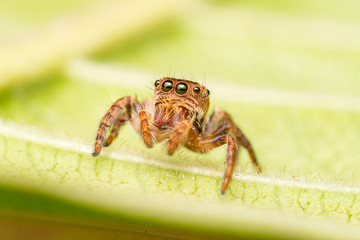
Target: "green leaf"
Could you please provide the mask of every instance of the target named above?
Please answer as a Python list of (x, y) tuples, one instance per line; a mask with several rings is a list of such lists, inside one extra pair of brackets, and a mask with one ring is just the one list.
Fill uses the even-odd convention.
[[(348, 113), (325, 110), (319, 111), (297, 108), (275, 107), (218, 101), (214, 103), (224, 105), (230, 109), (242, 109), (241, 113), (233, 112), (236, 119), (242, 115), (241, 121), (243, 129), (251, 137), (265, 171), (264, 175), (257, 176), (244, 152), (241, 156), (236, 172), (227, 194), (223, 197), (219, 192), (221, 179), (224, 169), (225, 149), (221, 148), (209, 154), (201, 155), (182, 150), (171, 158), (166, 155), (163, 145), (159, 144), (153, 149), (147, 149), (129, 125), (123, 128), (116, 142), (111, 146), (103, 151), (99, 158), (93, 158), (90, 154), (98, 122), (112, 101), (108, 100), (106, 95), (111, 98), (123, 95), (131, 90), (111, 86), (101, 85), (102, 91), (98, 91), (100, 84), (77, 81), (61, 81), (45, 82), (39, 87), (26, 89), (20, 97), (14, 92), (6, 97), (2, 103), (3, 114), (14, 120), (25, 122), (42, 128), (28, 127), (6, 121), (1, 124), (0, 132), (2, 136), (2, 170), (3, 182), (9, 182), (41, 190), (66, 199), (73, 203), (84, 203), (92, 207), (101, 208), (142, 219), (156, 219), (169, 223), (167, 212), (174, 208), (172, 215), (175, 219), (170, 225), (170, 229), (176, 229), (183, 224), (191, 228), (205, 228), (205, 232), (212, 230), (219, 233), (226, 230), (232, 236), (284, 236), (297, 229), (301, 232), (304, 228), (313, 233), (314, 228), (301, 224), (289, 227), (289, 232), (277, 230), (278, 225), (270, 219), (277, 216), (264, 210), (275, 209), (286, 212), (285, 217), (290, 213), (302, 216), (320, 216), (343, 222), (355, 223), (359, 220), (357, 199), (359, 192), (358, 188), (347, 180), (342, 184), (336, 180), (348, 174), (349, 169), (343, 168), (332, 178), (322, 178), (332, 172), (332, 165), (325, 166), (331, 159), (323, 158), (310, 164), (306, 163), (308, 155), (297, 154), (284, 170), (284, 163), (296, 150), (297, 143), (296, 139), (290, 142), (291, 137), (299, 136), (291, 132), (291, 136), (284, 135), (280, 143), (287, 142), (288, 151), (277, 151), (267, 141), (275, 132), (286, 133), (289, 129), (289, 124), (300, 117), (312, 115), (312, 119), (302, 120), (303, 127), (296, 131), (314, 131), (310, 127), (316, 122), (323, 123), (325, 118), (332, 127), (332, 131), (343, 131), (342, 119), (348, 119), (343, 115), (358, 116), (357, 113)], [(188, 219), (194, 210), (192, 204), (203, 206), (199, 218), (214, 221), (222, 216), (230, 219), (235, 218), (225, 230), (222, 225), (216, 228), (206, 221), (196, 223)], [(253, 220), (263, 228), (269, 223), (275, 232), (248, 230), (246, 222), (249, 216), (256, 216), (270, 213), (269, 220), (257, 219)], [(323, 141), (330, 146), (335, 139), (328, 138), (328, 132), (312, 137), (309, 141)], [(269, 129), (262, 127), (263, 122), (256, 112), (267, 115), (267, 120), (276, 124)], [(63, 127), (60, 134), (50, 133), (54, 126)], [(255, 213), (242, 207), (262, 209), (266, 212)], [(331, 234), (336, 237), (340, 232), (336, 226)], [(143, 81), (134, 77), (133, 81), (134, 85)], [(322, 166), (321, 172), (311, 175), (315, 171)], [(234, 227), (241, 223), (245, 228)], [(274, 161), (273, 155), (278, 155), (278, 160)], [(169, 229), (164, 224), (161, 229)], [(238, 211), (242, 214), (229, 214)], [(358, 151), (355, 145), (352, 151)], [(313, 149), (314, 155), (319, 149)], [(300, 168), (302, 175), (297, 174)], [(351, 135), (355, 141), (357, 136)], [(316, 220), (316, 224), (324, 224)], [(302, 238), (308, 235), (298, 235)], [(229, 211), (227, 217), (224, 212)]]
[[(219, 194), (219, 179), (217, 175), (191, 171), (187, 168), (182, 169), (174, 164), (165, 168), (162, 161), (147, 159), (134, 153), (122, 153), (113, 157), (94, 158), (90, 156), (87, 146), (74, 142), (51, 138), (32, 129), (28, 129), (9, 123), (1, 123), (1, 134), (2, 158), (1, 179), (2, 183), (22, 186), (14, 188), (2, 186), (1, 191), (4, 196), (0, 202), (2, 214), (35, 217), (41, 221), (65, 222), (85, 226), (96, 226), (106, 232), (109, 228), (118, 231), (131, 223), (133, 227), (127, 231), (143, 229), (153, 233), (183, 236), (225, 236), (261, 237), (292, 238), (294, 233), (300, 239), (310, 237), (315, 239), (320, 232), (323, 237), (339, 238), (344, 236), (353, 237), (352, 229), (339, 225), (319, 221), (319, 219), (303, 220), (288, 215), (271, 212), (245, 209), (244, 205), (260, 208), (274, 208), (268, 205), (271, 201), (275, 203), (280, 201), (284, 211), (294, 210), (293, 204), (299, 204), (295, 208), (301, 207), (307, 215), (313, 214), (316, 210), (320, 211), (322, 202), (323, 210), (336, 215), (340, 215), (352, 210), (357, 211), (358, 207), (355, 203), (355, 194), (336, 192), (326, 189), (312, 189), (307, 186), (292, 186), (285, 182), (261, 182), (261, 177), (252, 181), (233, 179), (230, 193), (225, 196)], [(181, 232), (186, 228), (186, 234)]]
[[(86, 238), (120, 235), (125, 238), (144, 237), (162, 238), (183, 237), (221, 238), (332, 239), (355, 239), (359, 234), (359, 163), (359, 136), (358, 57), (357, 28), (350, 20), (340, 25), (334, 21), (326, 24), (320, 19), (305, 20), (301, 10), (297, 18), (257, 10), (245, 9), (216, 8), (205, 3), (194, 5), (196, 14), (188, 12), (178, 21), (171, 20), (156, 29), (146, 27), (155, 23), (157, 19), (168, 19), (172, 12), (159, 16), (162, 9), (151, 3), (153, 17), (142, 19), (133, 33), (133, 24), (124, 26), (126, 30), (113, 29), (87, 46), (81, 45), (90, 36), (100, 36), (101, 27), (95, 27), (81, 37), (70, 34), (63, 47), (41, 52), (43, 45), (26, 43), (27, 47), (39, 53), (39, 58), (33, 58), (29, 52), (13, 51), (21, 58), (34, 60), (23, 68), (5, 54), (2, 61), (13, 66), (0, 71), (6, 90), (1, 89), (0, 104), (0, 213), (9, 238), (13, 238), (14, 226), (19, 223), (30, 225), (34, 229), (51, 228), (64, 238), (69, 238), (74, 231), (83, 233)], [(96, 159), (90, 155), (99, 121), (108, 108), (117, 98), (128, 95), (137, 96), (141, 99), (152, 97), (153, 74), (148, 74), (146, 69), (168, 73), (170, 64), (185, 65), (186, 72), (200, 68), (206, 57), (208, 80), (206, 84), (212, 92), (211, 108), (220, 107), (228, 111), (252, 142), (265, 172), (261, 175), (256, 174), (245, 151), (241, 151), (234, 176), (226, 195), (221, 195), (219, 190), (225, 166), (225, 148), (221, 147), (207, 154), (199, 155), (180, 148), (173, 157), (167, 156), (163, 143), (148, 150), (130, 126), (123, 127), (116, 141)], [(80, 28), (101, 19), (113, 26), (120, 22), (121, 13), (113, 23), (106, 12), (93, 10), (102, 14), (87, 21), (81, 18)], [(89, 60), (72, 59), (77, 53), (87, 54), (102, 47), (109, 48)], [(244, 22), (253, 23), (239, 31), (234, 31), (233, 25)], [(132, 38), (132, 34), (142, 29), (148, 30)], [(21, 83), (29, 82), (21, 86), (15, 84), (14, 79)], [(114, 41), (120, 45), (109, 47)], [(58, 71), (50, 71), (50, 64)], [(36, 42), (47, 41), (40, 37)], [(26, 71), (34, 66), (34, 71)]]

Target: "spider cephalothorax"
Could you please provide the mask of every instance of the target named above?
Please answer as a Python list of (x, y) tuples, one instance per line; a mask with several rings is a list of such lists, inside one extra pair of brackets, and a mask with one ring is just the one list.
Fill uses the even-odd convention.
[[(220, 109), (216, 109), (210, 117), (206, 117), (209, 106), (209, 91), (203, 86), (195, 82), (181, 79), (169, 78), (163, 78), (155, 81), (155, 95), (153, 100), (146, 100), (140, 103), (134, 98), (129, 96), (120, 99), (115, 102), (107, 112), (101, 121), (97, 134), (93, 156), (97, 156), (100, 152), (102, 145), (106, 146), (110, 145), (114, 138), (117, 136), (120, 126), (129, 121), (135, 129), (141, 136), (147, 146), (152, 147), (154, 141), (159, 142), (167, 140), (167, 151), (171, 156), (181, 144), (193, 151), (203, 153), (225, 144), (228, 144), (227, 155), (227, 165), (222, 186), (220, 191), (224, 194), (229, 184), (237, 158), (238, 149), (239, 145), (244, 146), (248, 151), (252, 161), (255, 166), (258, 173), (262, 171), (256, 160), (255, 154), (250, 143), (238, 127), (233, 122), (229, 114)], [(106, 128), (112, 126), (112, 132), (105, 141)], [(122, 112), (125, 107), (126, 111)]]
[(170, 78), (165, 78), (155, 81), (155, 109), (153, 121), (155, 127), (161, 130), (170, 130), (183, 121), (191, 121), (195, 127), (196, 127), (201, 131), (203, 122), (209, 107), (209, 91), (204, 87), (197, 83), (185, 80)]

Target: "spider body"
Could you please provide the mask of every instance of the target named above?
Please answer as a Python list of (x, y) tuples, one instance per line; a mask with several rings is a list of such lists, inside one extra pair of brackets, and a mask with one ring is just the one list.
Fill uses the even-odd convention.
[[(237, 158), (238, 150), (240, 145), (244, 147), (248, 150), (250, 157), (258, 173), (260, 173), (261, 169), (258, 163), (254, 152), (250, 143), (242, 132), (234, 123), (230, 115), (223, 110), (219, 109), (215, 109), (214, 113), (209, 117), (206, 116), (209, 108), (209, 96), (210, 92), (203, 86), (195, 82), (181, 79), (171, 78), (163, 78), (155, 81), (155, 88), (154, 99), (146, 100), (140, 103), (134, 98), (130, 96), (118, 99), (110, 108), (101, 121), (98, 129), (93, 156), (97, 156), (100, 153), (102, 146), (109, 146), (117, 135), (120, 127), (124, 124), (129, 121), (142, 138), (147, 147), (152, 147), (154, 142), (161, 142), (167, 140), (167, 152), (171, 156), (179, 146), (183, 145), (187, 148), (193, 151), (203, 153), (210, 151), (217, 147), (227, 144), (227, 164), (221, 189), (221, 193), (224, 194), (230, 182)], [(112, 126), (111, 133), (105, 141), (106, 129)], [(125, 107), (126, 111), (122, 112)]]

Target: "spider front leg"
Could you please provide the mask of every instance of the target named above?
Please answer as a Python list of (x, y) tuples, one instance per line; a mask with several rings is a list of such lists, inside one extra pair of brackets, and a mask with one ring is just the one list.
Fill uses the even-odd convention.
[(227, 143), (228, 145), (226, 161), (227, 159), (227, 166), (225, 172), (223, 181), (221, 189), (221, 194), (225, 194), (226, 189), (227, 189), (229, 184), (232, 177), (233, 172), (237, 158), (238, 152), (238, 147), (235, 140), (232, 136), (228, 135), (227, 136)]
[(129, 120), (129, 112), (125, 112), (121, 114), (120, 114), (116, 121), (115, 122), (111, 130), (111, 132), (107, 139), (106, 140), (103, 145), (104, 147), (108, 147), (113, 141), (117, 136), (120, 128), (123, 125)]
[[(106, 129), (111, 126), (118, 117), (121, 112), (125, 107), (129, 109), (133, 106), (138, 104), (135, 98), (128, 96), (117, 100), (110, 108), (102, 119), (99, 126), (97, 133), (94, 149), (93, 156), (98, 156), (102, 148), (103, 142), (105, 138), (106, 133)], [(113, 138), (112, 136), (109, 141), (109, 138), (108, 140), (110, 144), (117, 134), (116, 131), (117, 131), (121, 124), (114, 129), (117, 129), (113, 134)], [(120, 123), (117, 122), (115, 125)]]
[(184, 135), (189, 129), (191, 125), (191, 121), (185, 120), (181, 122), (174, 128), (174, 129), (169, 138), (167, 149), (169, 155), (172, 155), (179, 146), (181, 142)]
[(141, 110), (138, 114), (140, 123), (140, 134), (143, 140), (147, 147), (151, 148), (153, 144), (153, 139), (151, 125), (152, 116), (150, 113), (145, 110)]
[(215, 132), (232, 133), (235, 137), (237, 141), (237, 143), (241, 145), (246, 148), (253, 164), (256, 169), (257, 173), (261, 173), (261, 168), (258, 163), (255, 153), (250, 142), (239, 128), (236, 126), (231, 117), (228, 113), (221, 109), (217, 108), (214, 112), (210, 117), (205, 127), (205, 131), (204, 134), (205, 136), (211, 134)]
[(248, 152), (252, 162), (258, 174), (262, 172), (260, 165), (259, 165), (254, 151), (251, 144), (244, 134), (242, 132), (237, 126), (233, 124), (233, 125), (231, 128), (238, 142), (247, 149)]
[(236, 141), (234, 137), (226, 133), (221, 132), (215, 133), (209, 136), (203, 137), (197, 137), (198, 133), (194, 130), (192, 128), (188, 136), (190, 141), (186, 141), (185, 146), (191, 150), (198, 152), (202, 152), (202, 153), (210, 151), (225, 144), (228, 145), (226, 158), (227, 164), (221, 189), (221, 194), (224, 194), (230, 182), (233, 172), (237, 158), (238, 150), (238, 146)]

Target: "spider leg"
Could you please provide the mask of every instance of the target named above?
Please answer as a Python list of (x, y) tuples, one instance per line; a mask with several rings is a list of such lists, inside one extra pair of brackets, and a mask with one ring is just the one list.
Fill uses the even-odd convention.
[(238, 142), (247, 149), (247, 150), (252, 162), (256, 169), (257, 173), (261, 173), (263, 171), (258, 163), (255, 153), (250, 142), (249, 141), (239, 128), (234, 124), (233, 123), (232, 129), (233, 129), (232, 131), (234, 134)]
[(129, 113), (127, 112), (120, 114), (116, 121), (115, 122), (113, 126), (110, 134), (106, 140), (103, 145), (104, 147), (108, 147), (117, 136), (120, 128), (123, 125), (129, 120)]
[(221, 194), (225, 194), (226, 189), (227, 189), (229, 184), (232, 177), (233, 172), (237, 158), (238, 151), (238, 147), (235, 140), (232, 136), (228, 135), (227, 134), (228, 139), (227, 140), (228, 147), (227, 152), (227, 158), (226, 156), (227, 162), (227, 166), (225, 172), (223, 181), (221, 189)]
[(231, 117), (228, 113), (221, 109), (216, 108), (212, 115), (208, 120), (207, 124), (205, 126), (205, 130), (204, 134), (205, 136), (210, 134), (214, 132), (227, 132), (232, 133), (235, 137), (237, 141), (237, 143), (241, 145), (246, 148), (248, 152), (252, 162), (256, 169), (257, 173), (261, 173), (261, 168), (258, 163), (255, 153), (250, 142), (249, 141), (240, 129), (236, 126)]
[[(191, 150), (198, 152), (206, 152), (210, 151), (215, 148), (226, 144), (228, 145), (227, 152), (226, 161), (227, 159), (227, 164), (221, 189), (221, 193), (224, 194), (230, 182), (235, 165), (237, 157), (238, 151), (238, 146), (236, 141), (234, 137), (226, 132), (218, 132), (208, 136), (202, 137), (192, 138), (192, 141), (186, 142), (185, 146)], [(197, 135), (197, 132), (191, 128), (189, 135), (193, 137)]]
[(185, 133), (188, 131), (191, 126), (191, 122), (192, 121), (184, 120), (177, 125), (171, 134), (168, 141), (167, 150), (169, 155), (172, 155), (179, 146)]
[(94, 151), (91, 155), (95, 156), (99, 155), (100, 151), (101, 151), (103, 142), (106, 134), (106, 129), (111, 126), (118, 117), (124, 107), (129, 108), (134, 104), (138, 104), (135, 98), (128, 96), (123, 98), (117, 100), (110, 108), (106, 113), (102, 119), (99, 125), (96, 138), (94, 149)]
[(151, 127), (150, 123), (152, 118), (152, 116), (149, 112), (145, 110), (140, 110), (142, 111), (139, 111), (138, 115), (140, 123), (140, 134), (143, 140), (147, 147), (151, 148), (153, 144), (153, 139)]
[(249, 141), (238, 127), (234, 124), (230, 115), (221, 109), (216, 109), (212, 115), (207, 120), (203, 133), (200, 137), (198, 132), (192, 128), (187, 135), (188, 140), (184, 145), (191, 150), (199, 152), (207, 152), (224, 144), (228, 145), (226, 158), (227, 164), (221, 189), (221, 193), (224, 194), (230, 182), (236, 162), (239, 149), (238, 146), (239, 144), (245, 147), (248, 151), (254, 165), (258, 173), (262, 171), (257, 161), (255, 154)]

